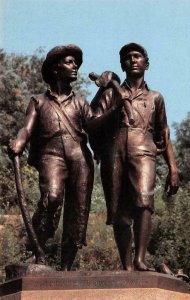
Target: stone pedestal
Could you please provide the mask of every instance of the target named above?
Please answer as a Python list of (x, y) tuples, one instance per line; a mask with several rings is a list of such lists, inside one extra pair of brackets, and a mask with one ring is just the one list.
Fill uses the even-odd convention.
[(182, 281), (171, 276), (153, 272), (133, 272), (129, 273), (124, 271), (112, 272), (102, 271), (84, 272), (72, 271), (70, 272), (51, 272), (43, 274), (27, 274), (23, 277), (10, 280), (0, 286), (0, 299), (3, 300), (83, 300), (190, 300), (190, 287)]

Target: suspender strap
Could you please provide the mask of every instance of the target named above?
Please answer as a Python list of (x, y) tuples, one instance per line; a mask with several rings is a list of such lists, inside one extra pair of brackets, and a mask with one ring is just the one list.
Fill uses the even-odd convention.
[(60, 109), (54, 101), (49, 101), (50, 105), (52, 106), (59, 117), (63, 123), (65, 128), (67, 131), (72, 137), (74, 141), (77, 141), (77, 137), (75, 133), (75, 130), (71, 122), (65, 112)]

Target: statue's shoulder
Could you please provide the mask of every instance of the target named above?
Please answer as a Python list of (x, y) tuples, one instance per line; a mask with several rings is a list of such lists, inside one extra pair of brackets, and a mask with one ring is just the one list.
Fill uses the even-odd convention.
[(42, 94), (32, 95), (31, 97), (31, 101), (33, 101), (35, 106), (36, 110), (39, 110), (43, 105), (47, 99), (46, 93), (40, 93)]
[(86, 97), (77, 93), (74, 93), (74, 97), (73, 100), (74, 100), (73, 102), (75, 107), (79, 108), (77, 109), (81, 108), (82, 109), (84, 107), (89, 106), (89, 102), (87, 101)]
[(148, 92), (149, 94), (155, 97), (159, 98), (163, 98), (162, 94), (158, 91), (156, 90), (149, 89)]
[(164, 103), (164, 98), (162, 94), (158, 91), (149, 89), (148, 92), (150, 98), (154, 100), (155, 104), (159, 104)]

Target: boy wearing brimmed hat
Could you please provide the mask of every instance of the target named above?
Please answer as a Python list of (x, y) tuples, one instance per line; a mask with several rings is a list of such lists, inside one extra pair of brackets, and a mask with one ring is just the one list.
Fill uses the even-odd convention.
[[(168, 128), (163, 96), (158, 92), (150, 90), (144, 79), (144, 74), (149, 66), (149, 60), (147, 52), (143, 46), (135, 43), (131, 43), (122, 47), (120, 51), (120, 56), (121, 68), (126, 74), (126, 78), (122, 85), (120, 90), (117, 88), (110, 87), (111, 81), (111, 72), (104, 72), (97, 82), (102, 83), (102, 92), (99, 90), (92, 103), (92, 107), (97, 118), (91, 122), (91, 138), (101, 162), (101, 175), (107, 208), (107, 224), (113, 225), (115, 239), (117, 244), (122, 264), (124, 269), (129, 271), (133, 269), (133, 265), (136, 270), (143, 271), (151, 270), (146, 266), (145, 260), (145, 256), (151, 231), (151, 216), (154, 210), (154, 188), (155, 184), (156, 168), (155, 162), (157, 154), (162, 153), (169, 168), (169, 172), (166, 183), (166, 190), (170, 196), (177, 192), (179, 184), (178, 173), (174, 157)], [(131, 225), (133, 224), (135, 251), (134, 261), (132, 266), (132, 240)], [(98, 135), (98, 144), (96, 141)]]
[(53, 236), (58, 226), (64, 197), (64, 211), (63, 232), (61, 246), (61, 266), (62, 270), (70, 270), (78, 249), (86, 244), (86, 231), (90, 205), (93, 180), (93, 162), (90, 151), (87, 147), (87, 137), (84, 131), (87, 131), (87, 123), (92, 118), (91, 109), (85, 100), (76, 96), (72, 89), (71, 83), (77, 80), (77, 76), (78, 70), (82, 63), (82, 50), (78, 47), (74, 45), (66, 45), (62, 46), (58, 46), (49, 51), (42, 66), (42, 74), (44, 81), (50, 86), (43, 94), (32, 96), (31, 100), (27, 109), (27, 113), (24, 126), (19, 132), (18, 137), (9, 143), (9, 150), (14, 155), (19, 155), (24, 149), (26, 144), (30, 139), (31, 145), (29, 159), (29, 163), (37, 168), (39, 172), (39, 182), (41, 197), (36, 210), (32, 218), (32, 222), (40, 244), (43, 249), (47, 240)]

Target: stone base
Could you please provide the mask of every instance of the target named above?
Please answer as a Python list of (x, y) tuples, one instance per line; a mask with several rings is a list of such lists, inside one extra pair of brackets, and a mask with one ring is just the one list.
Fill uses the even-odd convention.
[(25, 275), (25, 277), (9, 280), (0, 286), (0, 299), (3, 300), (81, 300), (190, 300), (190, 286), (180, 280), (168, 275), (161, 274), (154, 272), (133, 272), (129, 273), (124, 271), (113, 272), (101, 271), (85, 272), (72, 271), (70, 272), (52, 272), (45, 274)]

